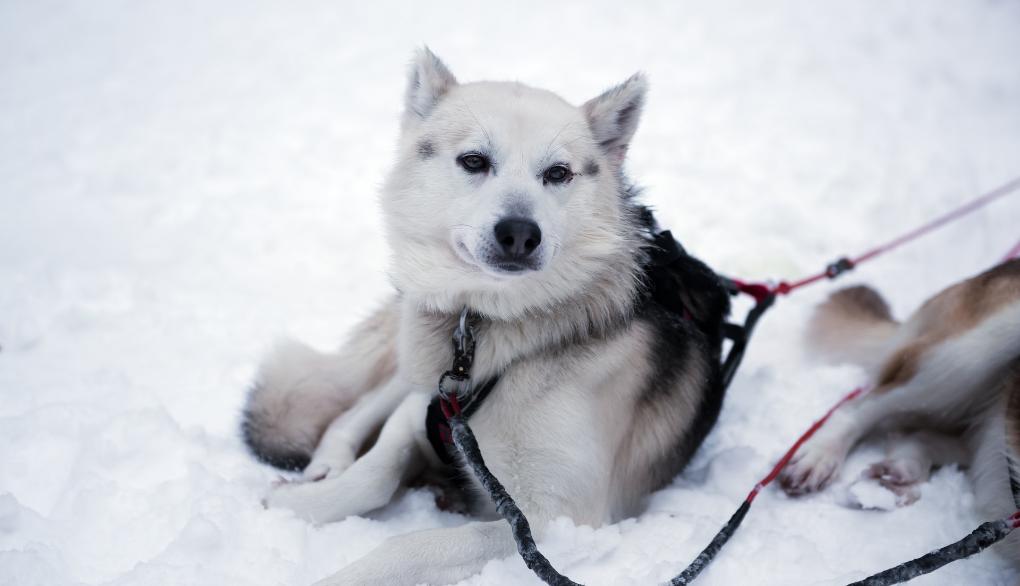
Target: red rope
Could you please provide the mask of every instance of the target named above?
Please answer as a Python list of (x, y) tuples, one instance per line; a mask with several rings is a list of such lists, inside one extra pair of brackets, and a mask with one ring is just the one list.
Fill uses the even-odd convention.
[(1014, 258), (1020, 257), (1020, 241), (1018, 241), (1010, 251), (1006, 255), (1003, 259), (1003, 262), (1010, 260)]
[[(749, 283), (733, 280), (739, 290), (755, 298), (756, 302), (760, 302), (769, 295), (786, 295), (800, 288), (825, 279), (832, 279), (844, 272), (885, 253), (910, 242), (1020, 189), (1020, 176), (1003, 185), (974, 199), (967, 203), (921, 226), (894, 239), (852, 258), (844, 258), (830, 265), (823, 271), (792, 282), (782, 281), (775, 285), (756, 283)], [(1018, 243), (1004, 260), (1020, 256), (1020, 243)]]
[(976, 198), (970, 202), (908, 233), (863, 254), (853, 260), (854, 264), (860, 263), (898, 247), (978, 209), (1020, 188), (1020, 176), (994, 190)]

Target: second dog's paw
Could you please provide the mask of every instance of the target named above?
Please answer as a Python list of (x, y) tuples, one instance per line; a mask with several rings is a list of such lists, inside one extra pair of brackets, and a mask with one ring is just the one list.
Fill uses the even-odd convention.
[(909, 458), (890, 458), (872, 465), (862, 473), (862, 482), (876, 482), (882, 487), (895, 495), (895, 506), (900, 507), (911, 505), (921, 497), (921, 485), (928, 480), (928, 469), (924, 463)]
[(922, 463), (915, 460), (902, 458), (884, 460), (871, 465), (862, 475), (868, 478), (872, 478), (888, 488), (898, 486), (916, 485), (927, 480), (927, 471)]
[(780, 484), (786, 493), (792, 496), (797, 496), (821, 490), (830, 483), (837, 475), (846, 457), (846, 450), (839, 445), (820, 442), (809, 442), (802, 447), (800, 453), (786, 466), (779, 478)]
[(913, 483), (899, 484), (882, 478), (885, 473), (883, 469), (875, 470), (871, 468), (862, 473), (860, 478), (848, 487), (846, 493), (848, 505), (855, 508), (890, 511), (897, 508), (911, 505), (921, 497), (920, 483)]

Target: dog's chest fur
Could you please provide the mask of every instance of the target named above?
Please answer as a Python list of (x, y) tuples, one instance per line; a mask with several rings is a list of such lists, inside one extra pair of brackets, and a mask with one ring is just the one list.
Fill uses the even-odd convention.
[[(694, 424), (702, 416), (711, 388), (707, 384), (705, 342), (692, 324), (648, 309), (597, 324), (578, 318), (586, 312), (559, 312), (514, 322), (483, 320), (475, 322), (476, 350), (472, 376), (476, 384), (498, 375), (499, 382), (470, 421), (486, 462), (526, 512), (536, 490), (560, 503), (559, 513), (594, 526), (633, 513), (641, 497), (673, 477), (689, 456), (691, 442), (701, 441)], [(411, 302), (403, 305), (400, 363), (403, 376), (421, 391), (434, 392), (439, 378), (452, 364), (452, 337), (459, 316), (422, 313)], [(481, 506), (494, 514), (486, 497), (474, 499)], [(599, 479), (594, 482), (576, 483), (576, 478)]]
[[(472, 374), (475, 383), (498, 375), (501, 379), (470, 421), (488, 466), (527, 511), (530, 493), (536, 490), (554, 494), (575, 521), (598, 525), (615, 516), (611, 491), (616, 453), (628, 429), (636, 396), (649, 376), (647, 355), (650, 333), (637, 321), (621, 318), (620, 322), (596, 336), (577, 336), (576, 328), (555, 320), (523, 320), (513, 323), (482, 320), (475, 327), (477, 346)], [(414, 365), (414, 380), (433, 389), (441, 373), (450, 367), (452, 356), (452, 334), (457, 324), (457, 316), (438, 316), (415, 312), (403, 322), (408, 329), (406, 362)], [(576, 478), (600, 478), (598, 485), (572, 482)], [(474, 501), (489, 508), (488, 499), (480, 498)], [(575, 512), (572, 503), (589, 503)]]

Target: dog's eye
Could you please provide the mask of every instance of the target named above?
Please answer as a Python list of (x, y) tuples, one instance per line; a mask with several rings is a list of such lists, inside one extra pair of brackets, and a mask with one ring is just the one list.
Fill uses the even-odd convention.
[(490, 168), (491, 164), (488, 158), (483, 155), (476, 153), (467, 153), (458, 158), (458, 164), (469, 173), (480, 173), (485, 172)]
[(571, 181), (573, 174), (570, 169), (563, 165), (554, 165), (546, 170), (543, 174), (543, 181), (546, 183), (550, 183), (557, 184)]

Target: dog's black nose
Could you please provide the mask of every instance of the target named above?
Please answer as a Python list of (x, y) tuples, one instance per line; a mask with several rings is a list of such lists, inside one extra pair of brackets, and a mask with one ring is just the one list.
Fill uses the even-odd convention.
[(523, 258), (529, 256), (539, 245), (541, 241), (541, 231), (539, 227), (534, 221), (521, 218), (508, 218), (500, 221), (495, 225), (495, 238), (506, 255), (513, 258)]

